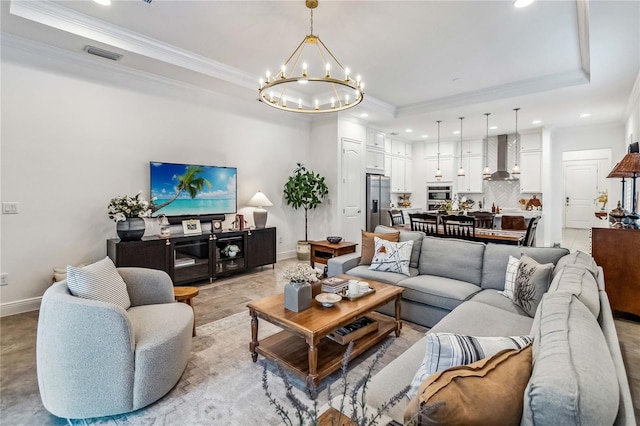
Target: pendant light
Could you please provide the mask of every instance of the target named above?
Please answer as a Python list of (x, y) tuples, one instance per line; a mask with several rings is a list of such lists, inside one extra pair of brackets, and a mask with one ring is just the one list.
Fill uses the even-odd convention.
[(438, 129), (437, 150), (437, 169), (435, 175), (436, 180), (440, 181), (442, 179), (443, 175), (443, 174), (440, 168), (440, 125), (441, 121), (439, 119), (437, 122)]
[(485, 166), (482, 174), (484, 178), (487, 178), (491, 176), (491, 171), (488, 165), (488, 153), (489, 131), (489, 117), (490, 113), (485, 113), (486, 119), (486, 131), (485, 152)]
[(521, 108), (514, 108), (515, 114), (515, 134), (516, 132), (515, 139), (516, 144), (515, 157), (515, 164), (513, 168), (512, 169), (511, 174), (517, 177), (520, 175), (520, 167), (518, 166), (519, 154), (519, 144), (518, 125), (517, 127), (518, 119), (518, 110)]
[(460, 121), (460, 167), (458, 171), (457, 176), (461, 177), (465, 176), (465, 172), (462, 163), (462, 136), (463, 138), (462, 131), (462, 122), (464, 118), (465, 117), (459, 117)]

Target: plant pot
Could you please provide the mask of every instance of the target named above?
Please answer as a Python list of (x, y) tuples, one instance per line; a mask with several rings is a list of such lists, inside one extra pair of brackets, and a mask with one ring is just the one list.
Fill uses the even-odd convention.
[(299, 312), (310, 308), (312, 303), (312, 287), (310, 283), (306, 282), (288, 282), (284, 288), (284, 308), (295, 312)]
[(118, 221), (116, 224), (116, 230), (117, 234), (121, 241), (139, 241), (144, 234), (145, 230), (145, 223), (143, 218), (135, 217), (137, 218), (128, 218), (124, 221)]
[(300, 240), (297, 243), (297, 258), (298, 260), (307, 261), (310, 259), (310, 246), (308, 241)]

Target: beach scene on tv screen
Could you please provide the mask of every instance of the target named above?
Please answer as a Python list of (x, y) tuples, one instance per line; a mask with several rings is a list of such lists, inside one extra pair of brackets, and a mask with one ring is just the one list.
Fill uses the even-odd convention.
[(151, 162), (150, 167), (151, 196), (156, 210), (154, 211), (153, 216), (163, 214), (170, 216), (236, 213), (237, 168)]

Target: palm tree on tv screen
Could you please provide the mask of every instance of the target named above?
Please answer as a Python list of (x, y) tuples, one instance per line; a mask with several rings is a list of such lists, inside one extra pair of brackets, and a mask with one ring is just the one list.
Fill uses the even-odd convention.
[(198, 193), (203, 190), (205, 185), (210, 188), (212, 185), (210, 181), (205, 178), (200, 176), (203, 170), (201, 166), (188, 166), (183, 175), (175, 175), (178, 182), (176, 186), (176, 193), (173, 198), (165, 202), (158, 206), (154, 206), (152, 210), (154, 212), (163, 208), (175, 201), (179, 197), (182, 192), (187, 191), (192, 199), (196, 197)]

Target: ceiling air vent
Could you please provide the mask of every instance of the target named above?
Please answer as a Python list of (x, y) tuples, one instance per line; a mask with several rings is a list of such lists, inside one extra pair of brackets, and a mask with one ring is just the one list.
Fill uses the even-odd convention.
[(87, 53), (115, 61), (119, 61), (123, 55), (113, 52), (92, 46), (87, 45), (84, 49)]

